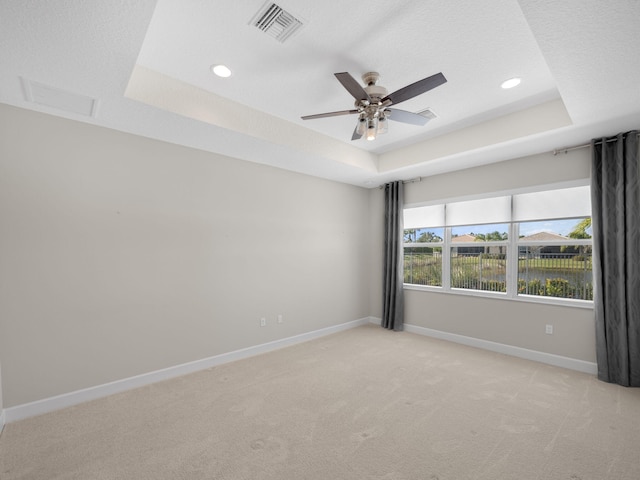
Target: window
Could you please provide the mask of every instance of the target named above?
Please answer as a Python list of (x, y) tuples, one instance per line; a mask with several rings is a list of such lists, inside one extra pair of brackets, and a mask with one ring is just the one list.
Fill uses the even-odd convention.
[(451, 288), (455, 288), (502, 292), (506, 292), (506, 277), (507, 273), (506, 264), (509, 224), (472, 225), (451, 228), (450, 257), (450, 268)]
[(593, 300), (591, 217), (539, 222), (531, 222), (519, 223), (520, 235), (518, 241), (518, 294), (527, 295)]
[(438, 289), (449, 292), (467, 292), (512, 298), (557, 300), (562, 299), (593, 301), (592, 270), (592, 248), (589, 186), (583, 186), (417, 207), (405, 208), (404, 263), (404, 284)]
[(404, 210), (404, 283), (409, 284), (442, 287), (442, 255), (444, 243), (444, 204), (424, 206)]
[(444, 239), (444, 228), (425, 228), (421, 229), (406, 229), (404, 241), (405, 242), (404, 255), (404, 283), (433, 286), (442, 286), (442, 251)]

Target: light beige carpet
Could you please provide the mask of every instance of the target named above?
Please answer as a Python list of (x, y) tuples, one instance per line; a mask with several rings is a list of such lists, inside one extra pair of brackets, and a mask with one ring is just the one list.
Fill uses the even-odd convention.
[(592, 376), (419, 336), (367, 326), (56, 412), (7, 425), (0, 439), (0, 476), (1, 480), (28, 479), (288, 479), (333, 480), (337, 479), (424, 480), (503, 479), (640, 480), (640, 391), (599, 382)]

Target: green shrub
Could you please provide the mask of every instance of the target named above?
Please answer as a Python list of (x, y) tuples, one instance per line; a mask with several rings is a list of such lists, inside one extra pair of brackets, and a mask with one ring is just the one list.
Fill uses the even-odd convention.
[(545, 295), (545, 287), (538, 278), (532, 280), (527, 283), (525, 280), (519, 279), (518, 282), (518, 294), (539, 295)]
[(572, 298), (568, 294), (570, 290), (569, 287), (569, 281), (565, 279), (561, 278), (555, 278), (553, 279), (546, 279), (546, 283), (545, 287), (547, 296), (568, 298)]

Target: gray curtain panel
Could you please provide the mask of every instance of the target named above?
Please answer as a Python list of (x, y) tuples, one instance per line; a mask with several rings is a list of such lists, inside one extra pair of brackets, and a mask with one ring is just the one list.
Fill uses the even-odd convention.
[(638, 131), (632, 131), (615, 137), (592, 140), (592, 217), (594, 248), (593, 257), (594, 292), (598, 378), (604, 381), (625, 386), (640, 386), (640, 173)]
[(400, 332), (403, 328), (404, 307), (403, 290), (403, 282), (404, 278), (403, 267), (403, 207), (404, 203), (403, 196), (403, 181), (397, 181), (385, 185), (385, 242), (383, 295), (384, 299), (382, 327)]

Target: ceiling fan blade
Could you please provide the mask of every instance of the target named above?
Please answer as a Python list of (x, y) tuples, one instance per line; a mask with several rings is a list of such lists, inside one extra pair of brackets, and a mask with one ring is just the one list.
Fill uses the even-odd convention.
[(443, 84), (447, 81), (442, 73), (438, 73), (409, 85), (402, 88), (388, 95), (382, 99), (383, 102), (388, 99), (392, 101), (393, 104), (397, 104), (410, 99)]
[(358, 133), (358, 125), (356, 125), (356, 126), (352, 135), (352, 136), (351, 140), (353, 141), (362, 138), (362, 134)]
[(371, 103), (371, 98), (361, 85), (350, 74), (346, 72), (336, 73), (334, 74), (347, 91), (357, 100), (366, 100)]
[(394, 109), (386, 109), (385, 111), (390, 113), (388, 119), (391, 120), (409, 124), (417, 125), (422, 126), (426, 124), (429, 120), (429, 119), (421, 115), (406, 111), (402, 110)]
[(351, 109), (353, 110), (348, 110), (332, 112), (304, 116), (300, 117), (304, 120), (314, 119), (321, 118), (337, 116), (344, 115), (359, 113), (359, 111), (355, 109)]

